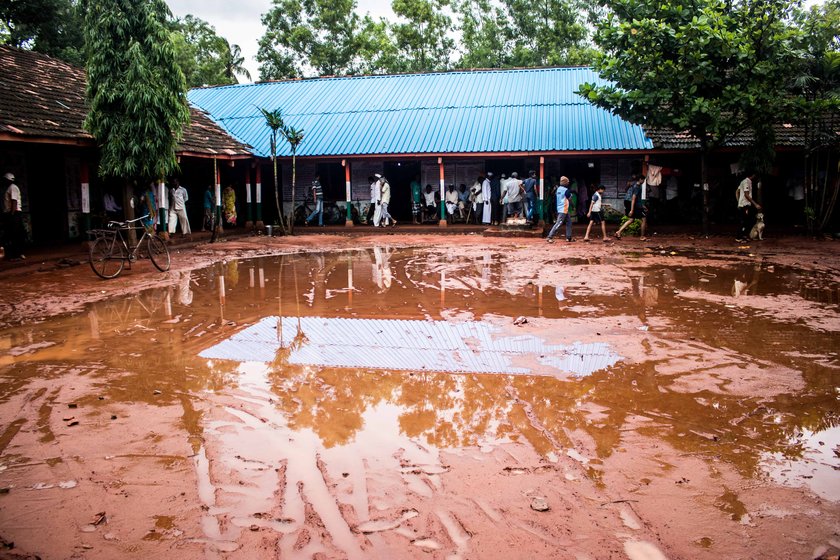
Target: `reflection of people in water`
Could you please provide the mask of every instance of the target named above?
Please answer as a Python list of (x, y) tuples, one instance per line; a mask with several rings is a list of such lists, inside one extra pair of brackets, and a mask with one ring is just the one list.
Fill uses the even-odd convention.
[(379, 289), (382, 291), (389, 289), (392, 281), (392, 273), (390, 267), (388, 250), (378, 247), (374, 247), (373, 278)]
[(191, 271), (181, 271), (177, 289), (177, 296), (178, 302), (182, 305), (187, 306), (191, 305), (193, 298), (193, 293), (191, 289)]
[(749, 295), (754, 295), (755, 290), (757, 287), (761, 267), (758, 263), (753, 269), (751, 279), (749, 273), (746, 269), (737, 276), (734, 281), (732, 292), (733, 297), (737, 297)]

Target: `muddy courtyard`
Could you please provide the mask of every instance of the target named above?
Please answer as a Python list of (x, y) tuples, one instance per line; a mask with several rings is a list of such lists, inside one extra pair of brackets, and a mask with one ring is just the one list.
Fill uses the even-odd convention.
[(140, 261), (115, 280), (100, 281), (85, 263), (34, 263), (0, 272), (0, 558), (347, 559), (675, 559), (830, 558), (840, 550), (840, 257), (837, 242), (787, 238), (740, 246), (725, 238), (547, 244), (539, 239), (495, 239), (472, 235), (400, 235), (303, 235), (292, 239), (249, 237), (174, 249), (168, 274)]

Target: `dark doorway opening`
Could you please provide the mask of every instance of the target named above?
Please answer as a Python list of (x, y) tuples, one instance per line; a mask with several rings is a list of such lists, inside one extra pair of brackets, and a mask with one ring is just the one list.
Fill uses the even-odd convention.
[(385, 162), (383, 168), (385, 176), (391, 187), (391, 201), (389, 205), (389, 212), (398, 222), (410, 223), (412, 218), (412, 205), (410, 183), (420, 176), (420, 161), (402, 161), (400, 162)]
[[(346, 186), (345, 182), (344, 169), (340, 162), (318, 163), (315, 169), (320, 176), (320, 182), (322, 186), (324, 195), (324, 200), (328, 202), (342, 201), (346, 200)], [(311, 185), (306, 185), (310, 190), (307, 195), (310, 200), (312, 199), (311, 190)]]

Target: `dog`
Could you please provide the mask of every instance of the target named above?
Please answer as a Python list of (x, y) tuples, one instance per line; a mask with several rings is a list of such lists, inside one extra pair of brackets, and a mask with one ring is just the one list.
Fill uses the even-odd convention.
[(750, 240), (763, 240), (763, 233), (765, 228), (764, 217), (764, 213), (758, 213), (756, 216), (756, 223), (752, 228), (750, 234)]

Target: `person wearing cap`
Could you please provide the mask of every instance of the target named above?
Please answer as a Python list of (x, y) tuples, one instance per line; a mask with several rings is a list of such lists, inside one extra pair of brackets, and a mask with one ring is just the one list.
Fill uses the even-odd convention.
[(381, 211), (381, 220), (383, 226), (396, 226), (397, 223), (390, 214), (388, 210), (388, 205), (390, 204), (391, 194), (391, 189), (390, 185), (385, 177), (381, 176), (379, 178), (381, 197), (380, 203)]
[(375, 207), (372, 223), (374, 227), (379, 227), (381, 220), (381, 187), (379, 181), (381, 175), (377, 173), (372, 179), (370, 187), (371, 199), (371, 204)]
[(492, 208), (492, 193), (490, 180), (489, 173), (483, 177), (482, 184), (482, 197), (483, 203), (481, 220), (482, 224), (491, 224)]
[(5, 186), (3, 207), (4, 217), (4, 228), (3, 245), (5, 252), (5, 258), (9, 260), (17, 260), (26, 258), (22, 252), (25, 234), (22, 218), (21, 209), (21, 191), (15, 183), (15, 176), (9, 172), (3, 176)]
[(536, 172), (532, 169), (529, 173), (529, 177), (523, 181), (523, 185), (525, 206), (525, 216), (529, 223), (533, 223), (533, 218), (535, 211), (536, 203), (537, 185)]
[(572, 242), (572, 226), (569, 214), (571, 200), (571, 192), (568, 188), (569, 184), (569, 179), (565, 176), (561, 176), (559, 185), (556, 190), (556, 196), (557, 218), (546, 239), (547, 243), (553, 243), (553, 237), (564, 223), (566, 227), (566, 238), (567, 242)]

